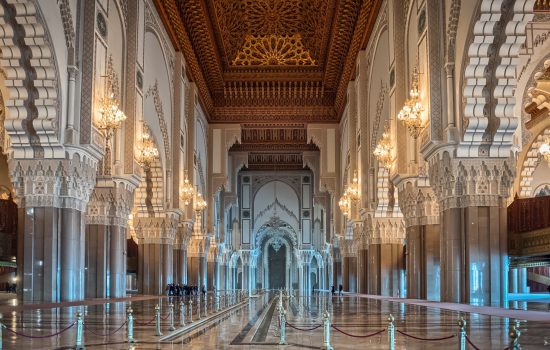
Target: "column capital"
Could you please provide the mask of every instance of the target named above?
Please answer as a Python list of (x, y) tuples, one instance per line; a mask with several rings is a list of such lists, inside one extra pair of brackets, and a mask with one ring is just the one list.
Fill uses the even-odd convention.
[(84, 151), (79, 152), (67, 152), (67, 159), (9, 159), (9, 166), (16, 197), (15, 200), (19, 207), (49, 207), (75, 209), (84, 212), (96, 182), (96, 170), (98, 162), (98, 158)]
[(138, 185), (137, 178), (131, 177), (98, 177), (96, 186), (91, 195), (87, 208), (86, 223), (89, 224), (112, 225), (123, 227), (127, 227), (130, 213), (133, 206), (134, 191)]
[(177, 212), (170, 211), (167, 211), (156, 214), (154, 214), (159, 216), (152, 217), (144, 216), (139, 216), (134, 219), (134, 227), (138, 241), (138, 243), (173, 244), (178, 226), (179, 216)]
[(412, 176), (408, 177), (399, 177), (394, 183), (398, 189), (399, 205), (404, 218), (405, 227), (433, 224), (439, 224), (439, 203), (427, 177), (421, 176)]
[(516, 161), (514, 157), (506, 158), (454, 158), (449, 151), (444, 149), (431, 155), (428, 159), (430, 181), (439, 202), (440, 209), (461, 208), (473, 206), (503, 206), (510, 195), (510, 190), (513, 185), (516, 173)]

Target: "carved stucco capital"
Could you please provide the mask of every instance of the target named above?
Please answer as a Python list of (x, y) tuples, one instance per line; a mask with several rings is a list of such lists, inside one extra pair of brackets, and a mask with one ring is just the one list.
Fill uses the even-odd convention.
[(503, 206), (510, 195), (510, 190), (514, 182), (516, 170), (516, 158), (453, 158), (448, 150), (442, 150), (428, 157), (430, 182), (439, 202), (441, 211), (452, 208), (461, 208), (473, 206)]
[(9, 159), (9, 166), (16, 197), (15, 199), (19, 207), (49, 207), (74, 209), (84, 212), (96, 182), (96, 171), (98, 160), (85, 152), (73, 153), (67, 153), (67, 159)]
[(399, 201), (399, 206), (403, 215), (405, 227), (433, 224), (439, 224), (439, 205), (434, 192), (427, 177), (414, 176), (412, 177), (399, 178), (394, 181), (398, 189)]

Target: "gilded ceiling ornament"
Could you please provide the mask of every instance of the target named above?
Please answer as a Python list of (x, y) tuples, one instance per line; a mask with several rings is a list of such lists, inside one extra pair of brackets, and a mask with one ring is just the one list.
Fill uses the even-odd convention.
[(265, 65), (274, 66), (280, 65), (309, 66), (315, 66), (316, 62), (312, 58), (309, 52), (303, 45), (300, 34), (288, 35), (278, 35), (272, 34), (270, 35), (248, 35), (245, 40), (243, 47), (232, 62), (232, 65), (239, 66)]

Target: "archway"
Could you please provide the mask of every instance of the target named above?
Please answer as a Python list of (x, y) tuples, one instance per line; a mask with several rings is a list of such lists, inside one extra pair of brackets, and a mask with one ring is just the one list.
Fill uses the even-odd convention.
[(286, 273), (286, 257), (287, 253), (286, 249), (286, 245), (276, 245), (270, 244), (267, 248), (268, 269), (270, 271), (268, 279), (269, 287), (272, 289), (278, 289), (285, 288), (287, 282), (288, 277)]

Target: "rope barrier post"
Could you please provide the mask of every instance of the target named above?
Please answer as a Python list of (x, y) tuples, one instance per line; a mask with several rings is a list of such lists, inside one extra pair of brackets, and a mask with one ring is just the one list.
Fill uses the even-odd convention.
[(459, 350), (466, 350), (466, 332), (465, 328), (467, 323), (466, 320), (465, 321), (463, 317), (461, 317), (458, 322), (459, 330)]
[(84, 349), (83, 342), (83, 322), (82, 315), (81, 311), (76, 313), (77, 323), (77, 331), (75, 349)]
[(155, 317), (156, 329), (155, 334), (156, 336), (160, 336), (162, 335), (161, 331), (161, 327), (160, 323), (161, 319), (160, 312), (160, 306), (157, 304), (156, 303), (155, 310)]
[(521, 334), (519, 327), (520, 325), (519, 321), (516, 321), (516, 323), (509, 332), (510, 341), (508, 349), (511, 350), (521, 350), (521, 347), (519, 343), (519, 338)]
[(184, 327), (185, 325), (185, 305), (183, 301), (184, 300), (180, 301), (180, 327)]
[(321, 349), (326, 350), (334, 350), (330, 343), (330, 330), (331, 326), (330, 319), (330, 315), (326, 309), (323, 314), (324, 324), (324, 343)]
[(174, 321), (174, 304), (171, 302), (170, 301), (169, 308), (169, 320), (170, 324), (169, 329), (170, 331), (174, 331), (175, 330)]
[(189, 323), (192, 323), (193, 321), (193, 317), (192, 319), (193, 313), (193, 301), (192, 298), (189, 302)]
[(130, 305), (127, 310), (127, 339), (128, 343), (134, 343), (135, 341), (134, 337), (133, 336), (133, 311)]
[(204, 301), (204, 317), (207, 317), (208, 313), (208, 297), (205, 296)]
[(216, 297), (216, 312), (219, 312), (220, 310), (220, 297), (218, 294)]
[(286, 320), (285, 315), (286, 313), (283, 307), (280, 306), (278, 309), (279, 313), (280, 332), (279, 339), (279, 345), (286, 345)]
[(394, 350), (395, 348), (395, 333), (394, 318), (392, 314), (390, 314), (388, 318), (389, 325), (388, 326), (388, 340), (389, 350)]
[(201, 318), (201, 300), (199, 297), (197, 300), (197, 320), (200, 320)]
[(1, 322), (0, 324), (0, 350), (3, 349), (2, 342), (2, 331), (4, 327), (4, 326)]

